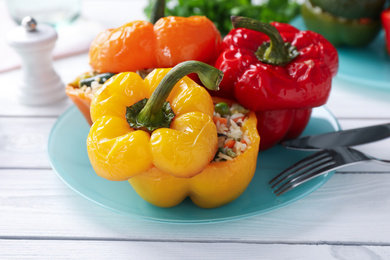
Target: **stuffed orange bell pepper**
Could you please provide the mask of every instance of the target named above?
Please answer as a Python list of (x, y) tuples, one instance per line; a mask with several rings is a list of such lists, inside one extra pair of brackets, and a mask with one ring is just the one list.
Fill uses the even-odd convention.
[[(101, 79), (98, 74), (116, 73), (132, 71), (137, 72), (143, 75), (155, 68), (163, 68), (172, 67), (183, 61), (192, 60), (196, 60), (212, 64), (218, 55), (221, 47), (222, 40), (219, 32), (213, 23), (207, 18), (203, 16), (181, 17), (173, 17), (175, 16), (163, 17), (164, 13), (165, 1), (158, 0), (152, 15), (151, 22), (143, 21), (133, 21), (114, 29), (108, 29), (98, 34), (91, 44), (89, 54), (90, 64), (94, 73), (84, 73), (78, 78), (97, 78)], [(66, 93), (83, 114), (89, 123), (91, 123), (89, 108), (91, 98), (100, 87), (101, 80), (88, 85), (79, 85), (77, 78), (74, 83), (69, 84), (66, 88)]]
[(245, 152), (228, 161), (212, 162), (217, 154), (224, 158), (223, 151), (218, 151), (218, 141), (217, 126), (214, 122), (214, 104), (208, 92), (185, 75), (195, 72), (206, 87), (213, 89), (219, 84), (221, 77), (220, 71), (206, 64), (194, 61), (188, 61), (178, 65), (172, 69), (156, 69), (143, 80), (138, 74), (131, 72), (121, 73), (113, 77), (104, 84), (99, 94), (92, 100), (91, 107), (92, 126), (87, 139), (87, 149), (92, 166), (98, 175), (109, 180), (128, 180), (139, 195), (152, 204), (163, 207), (169, 207), (179, 204), (185, 197), (190, 196), (196, 204), (202, 207), (216, 207), (232, 201), (243, 192), (251, 180), (255, 170), (259, 139), (256, 128), (256, 116), (251, 112), (242, 127), (246, 134), (246, 142), (240, 146), (246, 146)]
[(110, 72), (117, 73), (121, 72), (143, 70), (153, 68), (163, 68), (172, 67), (181, 62), (189, 60), (196, 60), (211, 64), (218, 56), (222, 40), (219, 32), (214, 23), (204, 16), (178, 17), (174, 16), (164, 17), (165, 1), (158, 0), (155, 7), (152, 15), (151, 22), (143, 21), (133, 21), (115, 29), (109, 29), (102, 32), (95, 38), (91, 45), (89, 53), (91, 67), (98, 72)]

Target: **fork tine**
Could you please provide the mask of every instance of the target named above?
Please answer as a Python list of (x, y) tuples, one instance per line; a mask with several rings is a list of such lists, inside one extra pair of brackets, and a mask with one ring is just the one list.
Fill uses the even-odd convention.
[(312, 167), (312, 169), (301, 174), (295, 178), (286, 182), (281, 186), (275, 190), (274, 189), (274, 193), (275, 193), (277, 197), (288, 191), (312, 179), (319, 176), (327, 173), (335, 168), (338, 168), (335, 165), (336, 162), (334, 160), (330, 160), (326, 163), (317, 165), (316, 167)]
[(301, 161), (302, 163), (292, 169), (290, 169), (288, 174), (285, 174), (283, 178), (281, 178), (270, 187), (273, 189), (282, 183), (285, 182), (290, 179), (294, 179), (307, 172), (312, 170), (313, 169), (318, 165), (322, 164), (323, 163), (327, 163), (327, 162), (332, 159), (326, 155), (322, 155), (318, 157), (320, 158), (313, 159), (308, 162), (303, 160)]
[(376, 161), (390, 163), (390, 161), (385, 160), (372, 157), (349, 147), (338, 147), (331, 149), (327, 149), (313, 154), (305, 159), (298, 162), (281, 173), (269, 182), (273, 183), (272, 188), (274, 193), (278, 196), (314, 178), (340, 168), (342, 167), (367, 161)]
[(328, 154), (324, 149), (323, 151), (317, 152), (297, 162), (288, 168), (283, 171), (275, 177), (268, 183), (274, 186), (275, 186), (275, 182), (279, 184), (280, 180), (290, 175), (290, 173), (300, 169), (306, 167), (312, 163), (327, 156)]
[[(321, 156), (321, 158), (316, 159), (318, 160), (312, 160), (308, 165), (307, 163), (301, 167), (295, 169), (288, 175), (281, 179), (270, 187), (273, 189), (278, 186), (282, 186), (295, 181), (305, 175), (311, 172), (320, 168), (324, 165), (328, 165), (332, 163), (333, 162), (331, 157), (327, 156)], [(284, 183), (283, 185), (281, 184)]]

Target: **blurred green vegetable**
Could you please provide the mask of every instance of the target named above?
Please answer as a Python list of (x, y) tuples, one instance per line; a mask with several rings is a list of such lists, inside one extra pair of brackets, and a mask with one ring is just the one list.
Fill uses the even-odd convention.
[[(248, 17), (265, 22), (270, 22), (274, 21), (286, 23), (300, 13), (300, 4), (292, 0), (268, 0), (263, 1), (239, 0), (166, 0), (165, 16), (181, 16), (186, 17), (194, 15), (204, 15), (214, 22), (222, 35), (226, 35), (232, 28), (230, 17), (231, 15)], [(145, 9), (145, 13), (149, 18), (153, 1), (149, 0), (149, 4)]]

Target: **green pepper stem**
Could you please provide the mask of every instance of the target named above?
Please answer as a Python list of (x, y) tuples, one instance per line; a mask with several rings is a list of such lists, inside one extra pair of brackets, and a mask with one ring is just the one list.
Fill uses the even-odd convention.
[(231, 16), (232, 24), (234, 28), (245, 28), (253, 30), (264, 33), (270, 38), (270, 42), (264, 43), (258, 49), (255, 54), (260, 61), (274, 65), (283, 66), (289, 63), (293, 59), (299, 55), (299, 53), (295, 46), (290, 45), (292, 43), (284, 42), (280, 34), (276, 28), (270, 24), (266, 23), (256, 20), (250, 18), (238, 16)]
[(223, 72), (207, 64), (197, 61), (187, 61), (179, 64), (172, 68), (161, 81), (150, 97), (143, 109), (139, 113), (136, 120), (138, 125), (141, 125), (149, 129), (148, 126), (151, 126), (156, 129), (165, 119), (163, 107), (170, 93), (175, 85), (185, 76), (191, 73), (196, 73), (205, 87), (211, 90), (219, 90), (219, 84), (221, 81), (223, 76)]
[(161, 18), (165, 16), (165, 7), (166, 3), (165, 0), (153, 0), (154, 4), (153, 2), (150, 18), (150, 22), (154, 24)]

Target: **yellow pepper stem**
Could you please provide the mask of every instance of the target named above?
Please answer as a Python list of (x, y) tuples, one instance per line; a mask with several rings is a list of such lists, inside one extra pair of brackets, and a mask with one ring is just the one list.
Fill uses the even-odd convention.
[(126, 115), (127, 120), (132, 128), (140, 129), (146, 129), (153, 132), (156, 129), (164, 127), (169, 127), (171, 122), (175, 115), (171, 109), (169, 104), (166, 100), (175, 85), (185, 76), (192, 73), (196, 73), (205, 87), (211, 90), (218, 90), (223, 76), (222, 72), (214, 67), (198, 61), (185, 61), (172, 68), (161, 81), (151, 96), (149, 100), (145, 99), (138, 102), (132, 106), (127, 108)]

